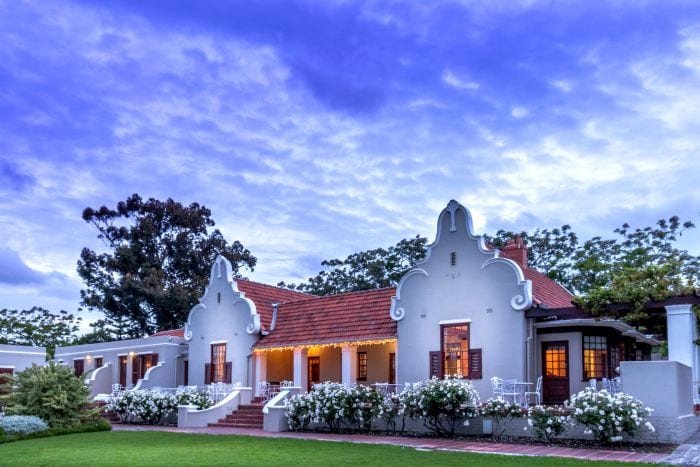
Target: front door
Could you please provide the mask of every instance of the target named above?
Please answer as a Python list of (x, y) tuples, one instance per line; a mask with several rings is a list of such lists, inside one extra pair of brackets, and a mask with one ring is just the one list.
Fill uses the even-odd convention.
[(316, 356), (317, 357), (308, 357), (308, 377), (307, 390), (310, 392), (314, 384), (320, 383), (320, 357)]
[(119, 356), (119, 383), (122, 388), (126, 388), (127, 384), (127, 356)]
[(396, 384), (396, 357), (395, 359), (396, 354), (394, 353), (390, 353), (389, 356), (389, 376), (388, 380), (389, 384)]
[(543, 403), (548, 404), (560, 404), (569, 398), (569, 372), (568, 341), (542, 342), (542, 358), (543, 380), (542, 395)]

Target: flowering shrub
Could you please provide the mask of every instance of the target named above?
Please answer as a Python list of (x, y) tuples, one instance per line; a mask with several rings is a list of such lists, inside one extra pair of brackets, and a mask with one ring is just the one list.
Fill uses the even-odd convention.
[(186, 387), (182, 388), (178, 388), (175, 395), (176, 399), (176, 405), (192, 405), (196, 406), (198, 410), (202, 410), (211, 407), (214, 403), (208, 392), (199, 390), (194, 387)]
[(163, 417), (176, 409), (178, 401), (176, 396), (168, 393), (146, 390), (134, 390), (132, 391), (125, 391), (117, 395), (111, 397), (106, 406), (107, 410), (112, 412), (118, 415), (122, 423), (130, 423), (139, 419), (147, 424), (159, 424)]
[(315, 401), (313, 392), (308, 392), (310, 393), (298, 394), (293, 396), (285, 400), (285, 414), (288, 420), (288, 425), (291, 430), (303, 430), (307, 429), (309, 424), (312, 420), (313, 415), (315, 412)]
[(569, 411), (563, 407), (557, 406), (544, 406), (538, 405), (528, 409), (528, 426), (524, 429), (532, 430), (537, 437), (551, 443), (554, 438), (560, 436), (570, 428), (573, 424)]
[(521, 406), (518, 404), (512, 403), (501, 398), (491, 398), (481, 406), (480, 411), (482, 416), (492, 418), (501, 430), (498, 436), (499, 439), (503, 437), (507, 424), (514, 418), (519, 418), (523, 416), (523, 412)]
[(371, 431), (372, 420), (376, 418), (382, 413), (383, 407), (383, 396), (374, 388), (362, 385), (358, 385), (348, 390), (346, 397), (346, 418), (349, 423), (354, 423), (357, 427), (359, 431)]
[(405, 391), (401, 393), (390, 393), (384, 396), (381, 402), (381, 408), (379, 414), (382, 418), (388, 430), (389, 430), (395, 433), (397, 420), (401, 417), (402, 423), (400, 431), (403, 431), (405, 424), (405, 415), (403, 410), (405, 397), (404, 395)]
[(404, 413), (413, 418), (423, 418), (424, 426), (437, 434), (453, 436), (457, 422), (468, 425), (468, 419), (476, 417), (478, 413), (477, 405), (479, 401), (479, 395), (470, 382), (453, 379), (440, 380), (434, 377), (409, 390), (404, 391)]
[(6, 416), (0, 419), (0, 429), (4, 431), (4, 433), (11, 434), (29, 434), (44, 431), (50, 428), (44, 420), (36, 416), (16, 415), (9, 415), (11, 416)]
[(642, 402), (627, 394), (622, 393), (610, 394), (606, 390), (596, 391), (588, 386), (584, 391), (574, 395), (565, 403), (574, 410), (573, 419), (586, 426), (586, 433), (593, 435), (596, 440), (606, 443), (621, 441), (624, 435), (631, 437), (635, 436), (642, 427), (652, 432), (655, 428), (646, 419), (653, 410), (645, 407)]
[(312, 393), (315, 401), (312, 419), (315, 423), (324, 423), (328, 425), (332, 432), (338, 432), (342, 422), (348, 412), (346, 409), (346, 400), (349, 394), (349, 390), (341, 383), (327, 382), (314, 386)]

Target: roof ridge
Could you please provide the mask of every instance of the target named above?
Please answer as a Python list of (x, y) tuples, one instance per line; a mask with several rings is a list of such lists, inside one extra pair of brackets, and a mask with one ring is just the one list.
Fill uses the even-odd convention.
[[(396, 290), (396, 287), (392, 286), (391, 287), (387, 287), (372, 289), (368, 289), (356, 291), (344, 292), (338, 294), (326, 295), (313, 295), (315, 300), (322, 299), (328, 299), (342, 297), (346, 296), (372, 293), (389, 290)], [(285, 304), (294, 304), (302, 302), (311, 301), (307, 299), (302, 299), (298, 300), (294, 300), (283, 303)]]

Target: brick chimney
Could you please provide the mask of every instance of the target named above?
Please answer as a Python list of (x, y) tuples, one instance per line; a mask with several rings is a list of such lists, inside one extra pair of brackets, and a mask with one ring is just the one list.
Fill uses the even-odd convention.
[(522, 268), (527, 268), (528, 264), (527, 255), (528, 249), (521, 237), (515, 237), (517, 238), (508, 240), (506, 246), (502, 250), (500, 256), (510, 259), (517, 263)]

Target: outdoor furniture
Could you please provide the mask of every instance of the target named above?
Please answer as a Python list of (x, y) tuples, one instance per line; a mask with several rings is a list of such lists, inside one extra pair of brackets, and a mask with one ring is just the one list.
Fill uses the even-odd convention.
[(494, 398), (503, 398), (503, 396), (502, 379), (496, 376), (495, 376), (491, 378), (491, 382), (493, 394)]
[(608, 379), (609, 378), (602, 378), (601, 381), (602, 388), (610, 393), (611, 393), (610, 382)]
[(619, 392), (621, 392), (621, 382), (619, 378), (615, 378), (610, 380), (609, 381), (609, 390), (610, 394), (615, 394)]
[(501, 380), (502, 396), (504, 400), (509, 400), (509, 398), (512, 398), (513, 403), (518, 404), (521, 397), (521, 392), (517, 386), (517, 380), (513, 379), (509, 380)]
[(589, 386), (595, 390), (597, 390), (597, 380), (595, 378), (591, 378), (589, 381)]
[(542, 380), (542, 376), (539, 376), (536, 383), (536, 387), (534, 391), (524, 391), (524, 403), (529, 406), (529, 400), (528, 396), (535, 396), (536, 401), (536, 405), (541, 405), (541, 394)]
[(113, 395), (114, 396), (119, 394), (122, 390), (121, 384), (117, 383), (116, 384), (112, 384), (112, 390), (111, 395)]
[(260, 397), (262, 397), (264, 401), (266, 401), (270, 399), (270, 384), (266, 381), (259, 381), (258, 384), (257, 393), (258, 393)]

